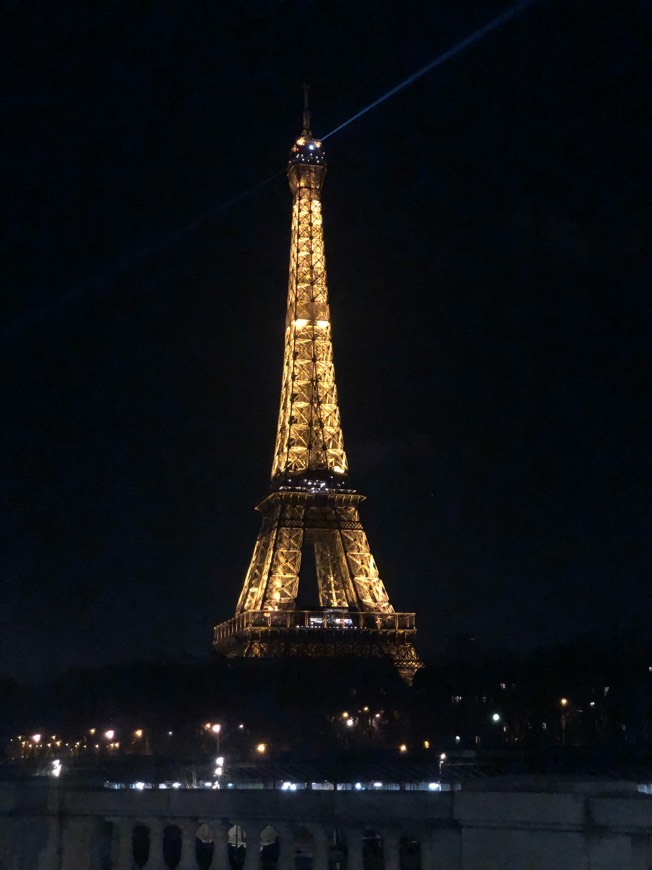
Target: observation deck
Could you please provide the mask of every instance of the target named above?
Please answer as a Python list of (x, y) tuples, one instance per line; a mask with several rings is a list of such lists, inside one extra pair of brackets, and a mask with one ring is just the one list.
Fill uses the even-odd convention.
[(306, 640), (317, 640), (310, 634), (323, 634), (326, 630), (330, 635), (339, 634), (348, 642), (355, 639), (355, 635), (362, 634), (367, 640), (371, 634), (387, 639), (405, 636), (416, 632), (415, 613), (352, 612), (346, 609), (330, 608), (321, 610), (245, 611), (216, 626), (214, 630), (214, 645), (234, 636), (243, 634), (268, 639), (275, 635), (279, 637), (286, 636), (290, 632), (305, 636)]

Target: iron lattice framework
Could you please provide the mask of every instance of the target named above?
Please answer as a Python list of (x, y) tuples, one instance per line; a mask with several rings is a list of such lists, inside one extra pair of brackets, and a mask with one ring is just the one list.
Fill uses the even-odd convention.
[[(263, 522), (233, 619), (215, 627), (214, 647), (227, 655), (263, 658), (283, 655), (322, 656), (349, 655), (392, 658), (404, 678), (410, 681), (421, 664), (412, 642), (415, 631), (414, 615), (394, 612), (360, 520), (359, 504), (365, 497), (347, 487), (348, 464), (344, 447), (335, 377), (324, 246), (321, 195), (326, 168), (322, 144), (311, 135), (309, 114), (305, 111), (303, 131), (292, 148), (287, 174), (293, 197), (290, 262), (282, 387), (270, 493), (258, 508)], [(308, 546), (314, 551), (320, 610), (296, 611), (302, 554)]]

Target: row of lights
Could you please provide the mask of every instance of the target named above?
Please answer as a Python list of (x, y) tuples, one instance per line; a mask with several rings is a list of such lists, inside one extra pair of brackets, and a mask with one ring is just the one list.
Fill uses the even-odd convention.
[[(27, 741), (31, 741), (35, 746), (43, 743), (44, 738), (42, 734), (37, 732), (28, 737), (21, 735), (17, 735), (17, 740), (21, 741), (24, 746)], [(206, 723), (204, 727), (212, 732), (216, 737), (221, 732), (222, 726), (218, 723)], [(113, 741), (116, 735), (115, 729), (108, 729), (101, 735), (108, 741)], [(141, 739), (144, 735), (144, 731), (141, 727), (132, 732), (132, 736), (137, 739)], [(57, 746), (62, 746), (62, 740), (57, 740), (56, 735), (52, 735), (51, 740)], [(97, 733), (97, 729), (93, 727), (88, 730), (89, 736), (95, 736)], [(244, 729), (244, 724), (238, 724), (239, 729)], [(167, 731), (168, 736), (172, 736), (174, 731)]]
[[(42, 733), (36, 733), (25, 739), (22, 734), (16, 738), (24, 744), (29, 740), (35, 745), (42, 744), (44, 739)], [(102, 736), (108, 741), (113, 741), (116, 732), (112, 729), (108, 729)], [(57, 740), (56, 735), (52, 735), (51, 740), (58, 748), (62, 745), (62, 739)], [(142, 738), (144, 733), (142, 729), (138, 729), (132, 733), (135, 738)], [(95, 735), (97, 729), (93, 728), (88, 730), (91, 736)], [(49, 743), (46, 745), (50, 746), (53, 744)], [(67, 742), (65, 745), (69, 745)], [(172, 732), (167, 733), (172, 734)]]

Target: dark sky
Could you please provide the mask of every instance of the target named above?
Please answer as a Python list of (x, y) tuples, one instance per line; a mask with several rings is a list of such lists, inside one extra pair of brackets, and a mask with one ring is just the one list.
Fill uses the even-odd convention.
[[(2, 672), (32, 679), (69, 666), (209, 651), (213, 624), (232, 615), (259, 525), (253, 508), (268, 486), (280, 385), (291, 197), (282, 171), (300, 124), (303, 79), (312, 81), (313, 130), (322, 136), (507, 7), (504, 2), (311, 2), (12, 3), (4, 7), (2, 85), (9, 113), (1, 146), (6, 181), (3, 445)], [(649, 631), (651, 613), (645, 365), (650, 274), (650, 2), (539, 0), (498, 31), (328, 139), (324, 210), (337, 376), (352, 484), (368, 496), (362, 518), (395, 608), (417, 611), (421, 650), (437, 651), (456, 633), (474, 633), (488, 645), (532, 647), (592, 634)], [(223, 205), (279, 171), (279, 177), (228, 208)]]

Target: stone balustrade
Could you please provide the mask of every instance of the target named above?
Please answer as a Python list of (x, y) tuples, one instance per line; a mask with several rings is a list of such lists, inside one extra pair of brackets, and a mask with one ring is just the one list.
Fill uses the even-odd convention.
[(408, 792), (285, 792), (270, 790), (234, 791), (76, 791), (58, 783), (28, 782), (0, 785), (0, 868), (6, 870), (151, 870), (345, 870), (585, 870), (648, 870), (652, 863), (652, 798), (625, 784), (551, 786), (530, 781), (528, 788), (502, 787), (446, 793)]

